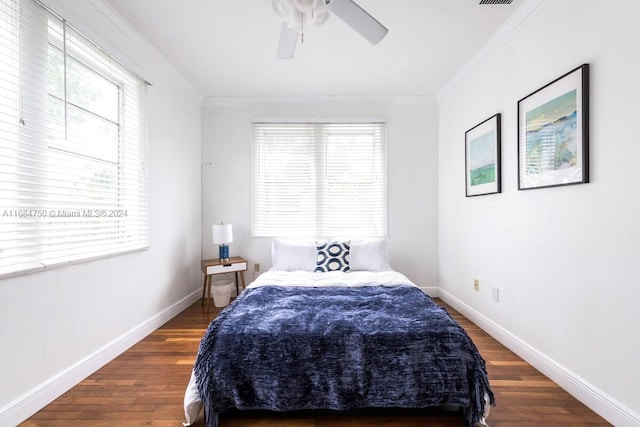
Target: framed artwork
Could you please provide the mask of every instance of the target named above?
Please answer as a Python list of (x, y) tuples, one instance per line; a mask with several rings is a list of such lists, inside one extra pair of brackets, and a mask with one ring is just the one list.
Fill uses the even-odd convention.
[(522, 190), (549, 187), (588, 183), (589, 179), (588, 161), (589, 119), (589, 64), (583, 64), (522, 99), (518, 103), (518, 189)]
[(466, 196), (469, 197), (497, 193), (501, 193), (501, 114), (498, 113), (467, 131), (465, 134), (465, 158), (466, 180)]

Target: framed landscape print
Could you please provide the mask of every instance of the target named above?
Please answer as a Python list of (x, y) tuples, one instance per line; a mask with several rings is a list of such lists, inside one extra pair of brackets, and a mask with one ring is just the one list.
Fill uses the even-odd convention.
[(518, 101), (518, 189), (520, 190), (585, 183), (589, 182), (588, 164), (589, 80), (589, 64), (584, 64)]
[(477, 125), (465, 133), (466, 196), (468, 197), (488, 194), (501, 193), (501, 115), (497, 114)]

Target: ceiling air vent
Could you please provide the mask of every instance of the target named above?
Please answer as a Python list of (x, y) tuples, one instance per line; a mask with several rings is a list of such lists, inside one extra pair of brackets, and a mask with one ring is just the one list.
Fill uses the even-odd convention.
[(479, 4), (482, 5), (488, 5), (507, 4), (511, 4), (513, 0), (480, 0)]

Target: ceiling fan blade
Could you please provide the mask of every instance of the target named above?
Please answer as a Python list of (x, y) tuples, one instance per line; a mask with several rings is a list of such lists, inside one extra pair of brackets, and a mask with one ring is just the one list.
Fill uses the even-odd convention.
[(277, 53), (277, 59), (291, 59), (294, 55), (298, 37), (298, 31), (289, 27), (286, 22), (283, 22), (281, 27), (279, 43)]
[(389, 30), (352, 0), (324, 0), (329, 10), (371, 43), (376, 44), (384, 38)]

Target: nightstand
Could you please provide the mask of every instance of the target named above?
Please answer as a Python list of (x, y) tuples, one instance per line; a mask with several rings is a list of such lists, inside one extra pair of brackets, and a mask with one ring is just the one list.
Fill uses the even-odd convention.
[(210, 259), (201, 261), (201, 269), (204, 276), (203, 283), (202, 305), (204, 306), (205, 297), (206, 295), (206, 301), (207, 315), (209, 312), (209, 308), (211, 296), (211, 284), (212, 276), (218, 274), (235, 273), (235, 280), (238, 297), (240, 294), (240, 283), (238, 277), (239, 275), (243, 290), (245, 286), (245, 282), (244, 273), (247, 269), (247, 261), (241, 257), (231, 257), (227, 262), (222, 263), (220, 259)]

